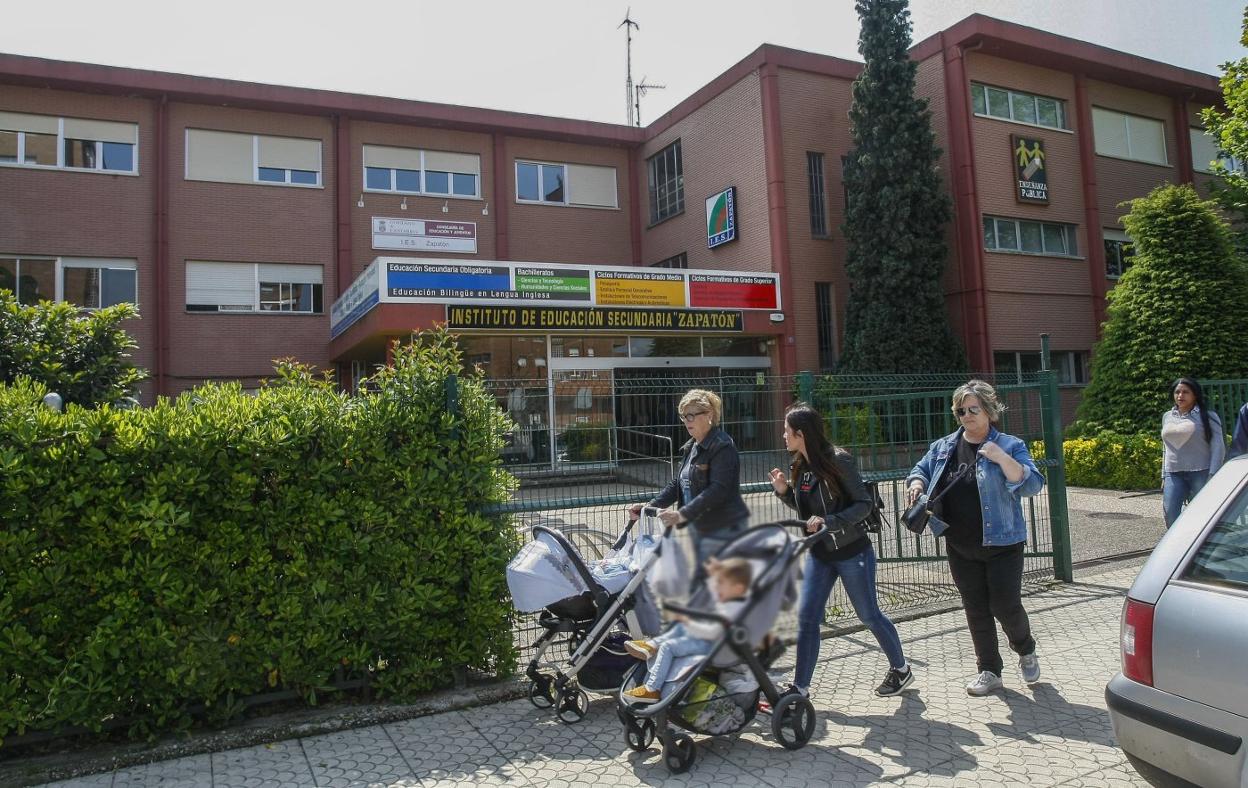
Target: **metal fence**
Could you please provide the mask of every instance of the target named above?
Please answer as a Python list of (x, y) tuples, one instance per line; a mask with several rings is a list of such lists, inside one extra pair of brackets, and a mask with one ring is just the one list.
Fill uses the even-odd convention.
[[(882, 609), (895, 614), (958, 598), (944, 561), (943, 543), (927, 534), (916, 537), (899, 524), (905, 475), (933, 441), (957, 429), (948, 398), (964, 376), (771, 376), (753, 372), (615, 379), (596, 370), (595, 374), (549, 386), (545, 381), (490, 381), (501, 406), (518, 422), (504, 460), (522, 482), (507, 510), (527, 541), (530, 527), (541, 524), (560, 528), (588, 561), (601, 557), (625, 526), (625, 506), (650, 499), (673, 476), (681, 447), (689, 437), (676, 411), (681, 396), (692, 387), (718, 392), (724, 402), (723, 425), (740, 450), (742, 491), (756, 525), (793, 516), (771, 492), (768, 469), (789, 467), (781, 436), (785, 408), (798, 399), (809, 402), (824, 414), (832, 440), (855, 454), (866, 478), (880, 482), (889, 527), (872, 536), (879, 559), (878, 586)], [(1031, 535), (1025, 551), (1025, 582), (1035, 586), (1053, 578), (1069, 580), (1071, 571), (1064, 475), (1060, 451), (1060, 416), (1055, 373), (1042, 371), (996, 387), (1007, 406), (999, 427), (1029, 442), (1044, 439), (1048, 456), (1034, 458), (1049, 480), (1044, 491), (1023, 503)], [(828, 625), (851, 624), (855, 615), (839, 586), (826, 611)], [(539, 633), (534, 617), (518, 619), (515, 640), (524, 659)], [(791, 614), (777, 623), (783, 636), (795, 633), (795, 617)]]

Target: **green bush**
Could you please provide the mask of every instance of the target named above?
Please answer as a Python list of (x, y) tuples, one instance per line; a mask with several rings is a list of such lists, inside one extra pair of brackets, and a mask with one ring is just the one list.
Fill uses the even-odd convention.
[(129, 359), (136, 343), (119, 325), (125, 320), (138, 318), (138, 311), (132, 304), (124, 303), (85, 313), (73, 304), (44, 301), (28, 306), (20, 304), (10, 290), (0, 290), (0, 384), (11, 384), (19, 377), (27, 377), (60, 394), (64, 401), (87, 407), (116, 403), (124, 397), (131, 396), (137, 383), (146, 378), (146, 373), (134, 367)]
[(478, 379), (459, 380), (455, 406), (446, 381), (460, 371), (460, 357), (449, 334), (432, 331), (396, 353), (395, 366), (376, 375), (374, 391), (360, 396), (345, 395), (296, 367), (284, 367), (278, 383), (247, 397), (236, 384), (207, 386), (147, 410), (69, 408), (61, 415), (39, 405), (46, 388), (27, 380), (0, 387), (0, 616), (0, 735), (80, 725), (98, 731), (109, 721), (122, 720), (132, 736), (188, 726), (199, 703), (218, 721), (239, 712), (243, 697), (276, 689), (295, 689), (311, 704), (333, 679), (366, 679), (379, 696), (400, 698), (451, 683), (461, 669), (508, 673), (515, 665), (504, 569), (518, 542), (506, 518), (482, 516), (482, 507), (507, 499), (512, 481), (497, 461), (507, 421)]
[(1094, 435), (1104, 431), (1132, 434), (1155, 430), (1163, 412), (1171, 407), (1170, 385), (1181, 375), (1204, 379), (1235, 379), (1248, 377), (1248, 320), (1248, 267), (1233, 252), (1228, 228), (1212, 203), (1200, 200), (1191, 185), (1167, 185), (1131, 202), (1131, 211), (1123, 221), (1136, 249), (1132, 265), (1109, 295), (1108, 317), (1102, 339), (1094, 349), (1091, 379), (1078, 408), (1077, 421), (1066, 433), (1071, 436)]
[[(1103, 432), (1096, 435), (1069, 439), (1063, 441), (1063, 452), (1066, 469), (1066, 483), (1073, 486), (1119, 490), (1137, 490), (1158, 488), (1161, 483), (1162, 444), (1157, 434), (1122, 434)], [(1034, 457), (1045, 457), (1044, 441), (1035, 441), (1031, 450)]]

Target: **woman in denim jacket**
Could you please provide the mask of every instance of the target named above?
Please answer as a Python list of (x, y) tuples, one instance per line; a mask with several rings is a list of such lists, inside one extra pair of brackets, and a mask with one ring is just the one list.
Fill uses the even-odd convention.
[[(722, 419), (722, 400), (714, 392), (693, 388), (680, 399), (678, 411), (691, 438), (682, 448), (682, 461), (678, 473), (646, 507), (664, 508), (676, 503), (677, 509), (660, 512), (660, 517), (665, 525), (691, 524), (696, 555), (696, 569), (691, 583), (696, 586), (705, 575), (703, 564), (731, 539), (745, 529), (750, 514), (740, 491), (740, 462), (737, 448), (731, 437), (719, 426)], [(629, 518), (636, 519), (640, 516), (643, 504), (633, 504), (628, 509)]]
[(924, 491), (944, 492), (938, 504), (940, 519), (933, 517), (929, 523), (935, 536), (944, 535), (950, 570), (962, 600), (976, 655), (978, 675), (965, 687), (970, 696), (983, 696), (1002, 687), (1002, 662), (994, 620), (999, 621), (1013, 651), (1020, 655), (1020, 669), (1027, 684), (1039, 681), (1040, 669), (1028, 618), (1020, 598), (1027, 530), (1020, 499), (1037, 494), (1045, 484), (1023, 440), (1001, 432), (994, 426), (1004, 408), (992, 386), (981, 380), (972, 380), (956, 389), (952, 397), (953, 410), (961, 425), (957, 431), (932, 443), (928, 451), (908, 475), (907, 504), (912, 504)]

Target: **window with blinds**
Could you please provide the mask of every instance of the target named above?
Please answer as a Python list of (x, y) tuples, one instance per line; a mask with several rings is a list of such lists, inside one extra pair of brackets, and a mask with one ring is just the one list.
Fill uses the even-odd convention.
[(188, 261), (186, 265), (186, 309), (195, 312), (281, 312), (319, 314), (323, 312), (323, 267), (319, 265), (299, 264), (268, 264), (197, 261)]
[(0, 112), (0, 164), (97, 171), (113, 173), (137, 173), (138, 125), (134, 123), (5, 112)]
[(516, 202), (562, 205), (585, 207), (618, 208), (617, 194), (616, 169), (611, 167), (527, 161), (517, 160), (516, 165)]
[(1165, 137), (1165, 125), (1163, 121), (1119, 112), (1093, 106), (1093, 127), (1096, 154), (1163, 165), (1168, 165)]
[(186, 129), (185, 178), (189, 180), (252, 184), (261, 183), (308, 187), (321, 187), (322, 159), (322, 142), (318, 139), (289, 138), (201, 129)]
[(476, 198), (480, 197), (480, 155), (373, 145), (363, 145), (364, 190), (413, 194)]

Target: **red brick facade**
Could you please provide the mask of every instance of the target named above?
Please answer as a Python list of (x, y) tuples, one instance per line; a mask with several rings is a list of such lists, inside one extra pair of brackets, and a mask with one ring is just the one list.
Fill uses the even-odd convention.
[[(386, 339), (438, 319), (442, 307), (422, 305), (376, 310), (333, 343), (329, 337), (329, 306), (376, 256), (397, 254), (371, 248), (372, 217), (448, 220), (477, 224), (477, 254), (420, 254), (460, 259), (645, 266), (684, 252), (690, 268), (780, 272), (784, 320), (748, 313), (746, 331), (769, 340), (771, 371), (791, 372), (820, 366), (820, 332), (814, 286), (830, 284), (836, 313), (832, 334), (840, 341), (849, 286), (844, 269), (842, 158), (851, 146), (848, 114), (855, 63), (764, 45), (645, 129), (0, 55), (0, 111), (137, 123), (138, 174), (118, 175), (0, 165), (0, 256), (85, 256), (135, 260), (142, 319), (131, 328), (140, 344), (136, 362), (155, 373), (143, 396), (177, 393), (204, 380), (239, 379), (252, 386), (283, 356), (324, 367), (377, 356)], [(945, 285), (950, 316), (976, 368), (991, 369), (993, 353), (1035, 350), (1040, 332), (1051, 335), (1053, 350), (1088, 354), (1096, 341), (1106, 288), (1101, 229), (1119, 227), (1120, 204), (1164, 182), (1209, 180), (1192, 172), (1186, 126), (1199, 127), (1199, 108), (1219, 100), (1215, 78), (975, 15), (915, 46), (918, 94), (928, 100), (944, 178), (955, 207)], [(323, 314), (190, 312), (185, 303), (187, 261), (309, 264), (323, 267)], [(187, 128), (320, 140), (321, 185), (311, 188), (188, 180), (186, 174)], [(364, 145), (474, 154), (480, 158), (479, 198), (408, 196), (364, 190)], [(600, 166), (616, 170), (617, 207), (595, 208), (522, 203), (516, 199), (516, 160)], [(1093, 106), (1156, 119), (1165, 124), (1167, 166), (1096, 155), (1089, 122)], [(1062, 257), (985, 250), (982, 233), (983, 216), (1071, 225), (1078, 251)], [(973, 114), (969, 97), (972, 82), (1064, 101), (1068, 129), (1052, 129)], [(647, 160), (679, 139), (683, 158), (684, 212), (651, 225)], [(1045, 206), (1018, 202), (1011, 146), (1014, 133), (1044, 141), (1050, 200)], [(729, 186), (736, 187), (737, 241), (708, 250), (703, 200)], [(812, 234), (807, 153), (822, 153), (827, 235)]]

